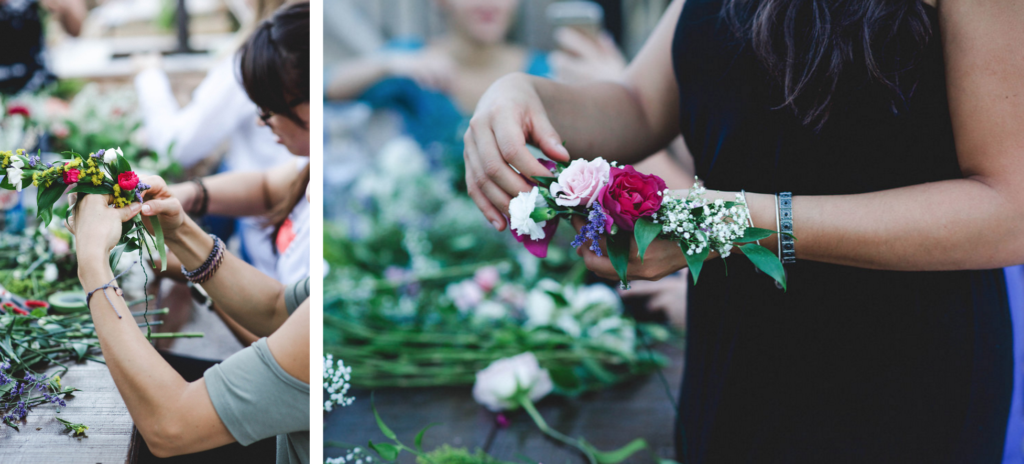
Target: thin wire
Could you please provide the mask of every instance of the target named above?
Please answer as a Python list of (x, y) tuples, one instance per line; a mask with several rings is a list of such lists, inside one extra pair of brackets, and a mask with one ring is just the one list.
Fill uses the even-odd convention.
[(116, 275), (110, 282), (91, 291), (87, 297), (87, 302), (91, 300), (91, 296), (95, 291), (99, 290), (105, 297), (119, 319), (123, 318), (119, 313), (107, 294), (105, 292), (106, 289), (111, 288), (119, 288), (112, 285), (115, 281), (130, 271), (132, 266), (139, 261), (133, 261), (132, 265), (120, 274)]

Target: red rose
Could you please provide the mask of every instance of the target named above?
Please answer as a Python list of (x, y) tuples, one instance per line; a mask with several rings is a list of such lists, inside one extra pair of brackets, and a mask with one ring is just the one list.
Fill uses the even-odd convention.
[(70, 184), (78, 182), (80, 177), (80, 170), (76, 169), (69, 169), (63, 173), (63, 180), (65, 184)]
[(121, 189), (126, 192), (130, 191), (136, 188), (139, 182), (139, 179), (136, 174), (132, 171), (126, 171), (118, 175), (118, 183)]
[(46, 301), (32, 300), (28, 300), (25, 302), (25, 306), (32, 309), (39, 308), (48, 309), (50, 305)]
[(26, 118), (30, 117), (30, 113), (27, 107), (22, 105), (13, 105), (8, 108), (7, 115), (13, 115), (20, 114)]
[(658, 176), (638, 173), (632, 166), (627, 166), (623, 169), (611, 167), (609, 181), (607, 185), (599, 195), (598, 200), (606, 214), (622, 229), (632, 231), (637, 218), (650, 216), (657, 212), (662, 204), (663, 196), (658, 194), (666, 189), (666, 183)]

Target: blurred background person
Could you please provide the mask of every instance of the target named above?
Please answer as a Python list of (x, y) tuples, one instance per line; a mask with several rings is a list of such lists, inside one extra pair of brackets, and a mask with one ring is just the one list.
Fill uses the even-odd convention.
[[(235, 54), (224, 57), (218, 65), (209, 72), (193, 93), (191, 102), (183, 107), (178, 104), (167, 75), (161, 68), (160, 54), (155, 54), (139, 60), (144, 69), (134, 78), (149, 148), (159, 153), (165, 153), (185, 168), (191, 168), (201, 161), (217, 154), (217, 149), (227, 140), (229, 145), (220, 162), (218, 172), (255, 171), (292, 162), (294, 158), (265, 125), (260, 124), (257, 108), (247, 96), (238, 79), (238, 63)], [(272, 242), (274, 228), (261, 223), (261, 218), (243, 217), (237, 219), (237, 230), (240, 241), (240, 256), (271, 277), (278, 278), (276, 266), (278, 255)], [(216, 213), (231, 208), (218, 208), (224, 201), (215, 199), (211, 217), (205, 220), (220, 236), (228, 238), (235, 227), (237, 214), (221, 216)], [(255, 12), (254, 21), (242, 30), (249, 31), (283, 4), (284, 0), (253, 0), (249, 2)], [(187, 195), (182, 201), (201, 198), (203, 191), (194, 196), (194, 189), (178, 188), (177, 193)], [(196, 204), (189, 212), (196, 212), (200, 205)]]
[(16, 94), (22, 92), (32, 92), (56, 81), (56, 76), (48, 69), (45, 51), (45, 43), (44, 12), (52, 16), (69, 35), (78, 36), (87, 13), (85, 0), (0, 0), (0, 48), (0, 94)]

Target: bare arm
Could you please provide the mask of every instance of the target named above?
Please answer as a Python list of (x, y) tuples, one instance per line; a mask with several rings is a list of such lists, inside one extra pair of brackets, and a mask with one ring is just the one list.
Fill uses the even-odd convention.
[[(876, 269), (903, 270), (947, 270), (996, 268), (1024, 262), (1024, 237), (1019, 232), (1024, 217), (1024, 137), (1024, 55), (1019, 45), (1024, 42), (1024, 7), (1012, 0), (948, 0), (939, 3), (941, 32), (946, 65), (947, 87), (957, 152), (964, 178), (856, 195), (794, 197), (793, 206), (797, 256), (802, 259)], [(755, 224), (774, 224), (774, 196), (747, 194)], [(610, 264), (604, 259), (586, 255), (590, 268), (609, 275)], [(664, 271), (646, 269), (636, 264), (637, 276), (664, 276)], [(681, 254), (674, 260), (674, 266), (683, 267)], [(732, 192), (717, 192), (723, 198), (732, 198)], [(774, 241), (769, 239), (769, 249), (774, 249)]]
[(87, 15), (87, 8), (84, 0), (44, 0), (42, 3), (44, 7), (53, 14), (56, 15), (65, 31), (72, 36), (78, 37), (81, 32), (81, 26)]
[[(203, 183), (207, 189), (209, 214), (237, 217), (262, 215), (268, 212), (273, 205), (286, 200), (292, 185), (300, 173), (294, 162), (262, 171), (228, 172), (203, 178)], [(187, 211), (194, 211), (199, 208), (202, 193), (194, 182), (171, 185), (169, 189), (173, 196), (179, 199)]]
[[(109, 300), (97, 292), (90, 301), (90, 310), (106, 363), (134, 422), (156, 456), (163, 457), (206, 450), (235, 441), (217, 414), (206, 388), (205, 380), (188, 383), (161, 357), (145, 338), (131, 317), (118, 318), (117, 314), (128, 315), (129, 311), (123, 299), (110, 290), (106, 290)], [(137, 214), (140, 208), (137, 202), (130, 208), (108, 209), (105, 196), (85, 195), (75, 221), (77, 249), (79, 260), (79, 278), (84, 289), (95, 289), (109, 282), (114, 278), (107, 261), (107, 255), (119, 236), (122, 222)], [(285, 371), (308, 383), (308, 337), (308, 302), (297, 311), (292, 319), (268, 339), (268, 345), (275, 359)]]

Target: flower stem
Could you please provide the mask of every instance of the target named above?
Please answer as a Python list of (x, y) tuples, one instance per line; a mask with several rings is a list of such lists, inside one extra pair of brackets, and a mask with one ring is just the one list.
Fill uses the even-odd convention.
[(580, 451), (587, 459), (590, 464), (598, 464), (595, 456), (587, 449), (580, 444), (578, 440), (575, 440), (555, 430), (549, 426), (537, 410), (532, 401), (526, 396), (521, 394), (517, 396), (517, 401), (530, 416), (540, 430), (549, 436), (563, 443), (574, 447)]

